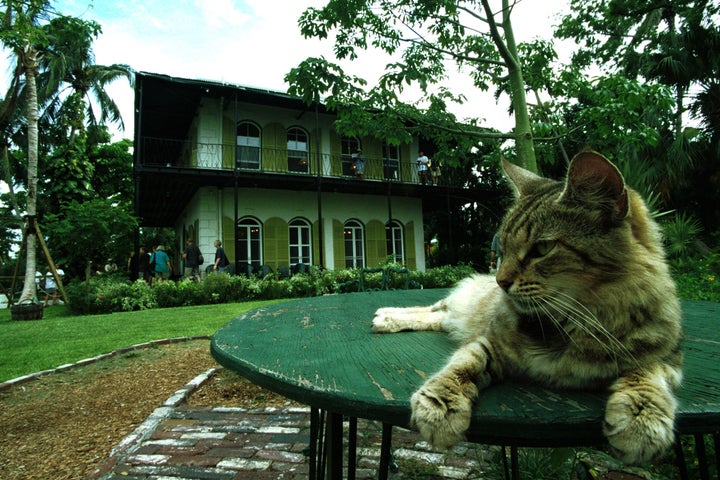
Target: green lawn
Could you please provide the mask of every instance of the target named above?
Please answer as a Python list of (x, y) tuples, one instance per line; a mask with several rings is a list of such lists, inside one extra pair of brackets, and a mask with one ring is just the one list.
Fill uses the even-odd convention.
[(149, 310), (86, 316), (71, 316), (65, 306), (53, 306), (45, 309), (43, 320), (27, 321), (12, 321), (10, 309), (0, 309), (0, 382), (35, 372), (50, 369), (65, 364), (106, 353), (135, 344), (167, 338), (210, 335), (234, 317), (248, 310), (279, 301), (275, 300)]

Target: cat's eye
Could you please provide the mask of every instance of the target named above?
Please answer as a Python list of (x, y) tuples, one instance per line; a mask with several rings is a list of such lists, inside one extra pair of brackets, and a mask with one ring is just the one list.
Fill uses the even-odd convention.
[(536, 258), (543, 257), (549, 254), (555, 247), (557, 242), (554, 240), (547, 240), (545, 241), (539, 241), (534, 244), (531, 251), (531, 255)]

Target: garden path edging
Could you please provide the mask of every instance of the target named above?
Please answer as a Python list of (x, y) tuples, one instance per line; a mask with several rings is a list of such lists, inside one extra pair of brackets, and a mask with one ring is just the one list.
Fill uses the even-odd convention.
[(177, 337), (151, 341), (133, 345), (128, 347), (121, 348), (108, 353), (103, 354), (93, 357), (80, 360), (74, 363), (61, 365), (55, 368), (33, 373), (5, 381), (0, 384), (0, 391), (10, 390), (9, 389), (38, 379), (51, 374), (63, 372), (75, 368), (88, 365), (122, 354), (145, 348), (197, 340), (208, 340), (212, 337), (208, 335), (200, 335), (191, 337)]

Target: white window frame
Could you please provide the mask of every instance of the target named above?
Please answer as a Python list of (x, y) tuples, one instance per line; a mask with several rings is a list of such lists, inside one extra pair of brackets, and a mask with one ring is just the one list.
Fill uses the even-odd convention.
[(404, 231), (402, 225), (398, 222), (393, 220), (392, 222), (386, 225), (386, 243), (388, 256), (392, 256), (393, 261), (405, 265), (405, 254)]
[(345, 258), (345, 264), (346, 268), (365, 268), (365, 262), (364, 227), (358, 220), (348, 220), (343, 227), (344, 244)]
[(294, 265), (299, 263), (308, 265), (312, 265), (312, 229), (309, 221), (299, 218), (292, 220), (289, 224), (289, 254), (290, 264)]
[[(236, 227), (238, 240), (236, 258), (239, 263), (249, 263), (254, 268), (258, 268), (263, 264), (262, 225), (257, 219), (250, 217), (246, 217), (239, 220)], [(257, 258), (253, 258), (254, 248), (252, 247), (256, 247), (257, 253)], [(244, 230), (245, 233), (244, 238), (241, 238), (240, 232)]]

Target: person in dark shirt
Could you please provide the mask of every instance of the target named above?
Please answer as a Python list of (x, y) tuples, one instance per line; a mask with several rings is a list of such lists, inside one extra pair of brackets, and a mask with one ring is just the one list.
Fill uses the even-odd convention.
[(214, 243), (216, 250), (214, 263), (213, 267), (213, 271), (217, 273), (223, 272), (228, 265), (229, 265), (229, 261), (222, 247), (222, 243), (220, 240), (216, 240)]
[(186, 247), (182, 255), (182, 256), (185, 261), (185, 277), (191, 279), (198, 281), (201, 279), (199, 267), (200, 263), (199, 260), (201, 256), (201, 250), (194, 244), (192, 238), (186, 241)]

